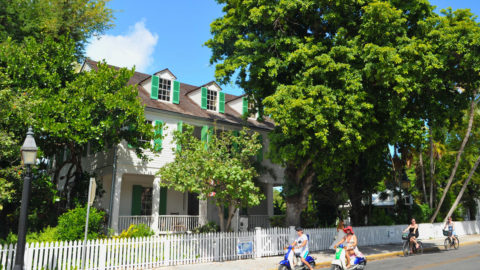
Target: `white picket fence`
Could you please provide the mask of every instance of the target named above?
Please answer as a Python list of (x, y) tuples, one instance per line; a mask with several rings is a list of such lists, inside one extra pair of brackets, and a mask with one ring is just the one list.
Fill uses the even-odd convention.
[[(257, 257), (272, 256), (283, 254), (283, 248), (296, 238), (296, 234), (293, 228), (256, 228), (255, 231), (235, 233), (183, 234), (155, 236), (146, 238), (92, 240), (87, 242), (85, 269), (99, 270), (108, 269), (148, 269), (156, 267), (173, 265), (202, 263), (215, 261), (234, 260)], [(81, 269), (82, 261), (82, 241), (72, 242), (38, 243), (28, 243), (25, 255), (25, 269)], [(354, 227), (355, 233), (361, 246), (395, 243), (401, 243), (401, 234), (406, 225), (390, 226)], [(304, 230), (309, 236), (309, 247), (311, 251), (318, 251), (327, 249), (334, 239), (336, 232), (335, 228), (313, 228)], [(0, 246), (0, 269), (12, 270), (15, 254), (15, 245)], [(442, 237), (443, 224), (420, 224), (419, 230), (421, 239), (437, 238)], [(455, 222), (457, 235), (480, 234), (480, 223), (474, 220), (464, 222)]]

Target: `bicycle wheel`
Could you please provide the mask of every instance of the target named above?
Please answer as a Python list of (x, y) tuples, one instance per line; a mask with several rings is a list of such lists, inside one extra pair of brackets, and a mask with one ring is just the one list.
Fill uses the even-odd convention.
[(453, 244), (455, 249), (458, 249), (459, 247), (459, 240), (456, 236), (454, 239), (454, 243)]
[(402, 250), (405, 257), (409, 255), (409, 241), (407, 240), (408, 241), (404, 241), (404, 242)]
[(416, 254), (423, 254), (423, 244), (422, 242), (417, 240), (417, 242), (419, 246), (417, 249), (415, 246), (415, 250)]
[(450, 246), (451, 242), (450, 244), (450, 239), (447, 237), (444, 242), (444, 246), (445, 250), (448, 250)]

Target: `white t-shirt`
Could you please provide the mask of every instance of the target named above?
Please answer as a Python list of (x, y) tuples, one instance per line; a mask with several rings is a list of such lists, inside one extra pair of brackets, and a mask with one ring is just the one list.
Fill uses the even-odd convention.
[(307, 244), (301, 248), (297, 249), (296, 251), (299, 253), (303, 253), (304, 251), (308, 251), (308, 239), (306, 235), (307, 234), (302, 234), (302, 235), (298, 237), (296, 241), (297, 243), (297, 247), (304, 243), (302, 242), (307, 242)]

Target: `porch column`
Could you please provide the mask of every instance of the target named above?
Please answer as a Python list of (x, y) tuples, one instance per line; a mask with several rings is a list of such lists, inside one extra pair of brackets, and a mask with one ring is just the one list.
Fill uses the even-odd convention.
[(152, 217), (153, 221), (151, 225), (151, 229), (156, 233), (160, 232), (159, 231), (158, 221), (159, 217), (160, 196), (160, 177), (155, 176), (153, 183), (152, 198)]
[(111, 221), (111, 226), (114, 231), (118, 233), (119, 227), (119, 214), (120, 206), (121, 190), (122, 186), (123, 172), (121, 171), (117, 171), (115, 179), (115, 187), (113, 193), (113, 204), (111, 216), (112, 222)]
[(207, 200), (199, 200), (199, 225), (202, 226), (207, 224), (208, 220), (207, 215), (207, 211), (208, 207)]
[(267, 210), (267, 214), (269, 217), (273, 216), (274, 211), (273, 202), (273, 184), (271, 183), (267, 183), (265, 184), (266, 190)]

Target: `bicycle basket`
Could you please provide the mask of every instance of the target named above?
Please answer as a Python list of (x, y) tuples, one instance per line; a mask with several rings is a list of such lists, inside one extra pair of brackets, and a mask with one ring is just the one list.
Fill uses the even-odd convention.
[(408, 240), (409, 239), (408, 235), (409, 237), (409, 233), (403, 233), (402, 236), (403, 241), (404, 240)]
[(451, 232), (448, 230), (443, 230), (443, 235), (446, 236), (451, 236)]

